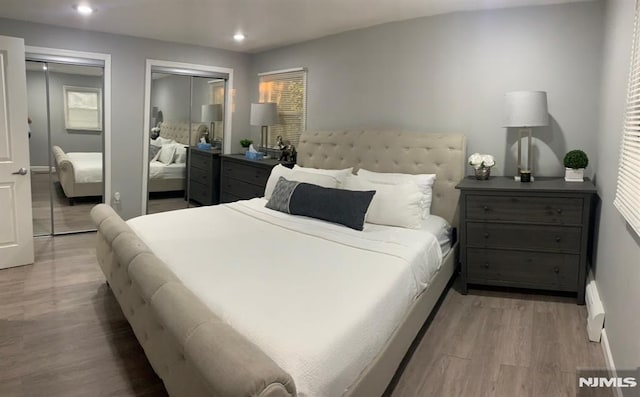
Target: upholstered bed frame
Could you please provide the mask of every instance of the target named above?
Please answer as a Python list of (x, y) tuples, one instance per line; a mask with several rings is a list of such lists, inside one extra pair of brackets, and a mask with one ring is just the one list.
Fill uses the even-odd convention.
[[(146, 246), (111, 208), (101, 204), (94, 208), (91, 215), (98, 229), (97, 254), (100, 265), (115, 295), (155, 371), (162, 379), (169, 393), (174, 396), (294, 396), (296, 392), (294, 380), (261, 350), (225, 323), (200, 302)], [(353, 131), (305, 132), (300, 139), (298, 150), (298, 162), (301, 166), (336, 169), (354, 166), (382, 172), (437, 173), (432, 211), (457, 226), (458, 193), (454, 187), (464, 175), (465, 136), (457, 134), (433, 134), (390, 131)], [(348, 396), (375, 396), (383, 393), (422, 325), (431, 312), (452, 276), (457, 262), (457, 243), (445, 257), (440, 270), (430, 285), (416, 300), (383, 349), (343, 395)]]
[[(54, 145), (52, 151), (60, 183), (67, 198), (72, 199), (77, 197), (98, 196), (103, 196), (103, 184), (99, 182), (88, 183), (75, 181), (74, 165), (61, 147)], [(206, 128), (205, 124), (197, 123), (191, 123), (191, 140), (189, 133), (189, 123), (183, 122), (173, 122), (169, 121), (161, 123), (160, 136), (187, 145), (195, 145)], [(148, 187), (150, 192), (163, 192), (185, 190), (185, 180), (182, 178), (171, 178), (169, 179), (150, 179)], [(191, 142), (187, 144), (185, 142)]]

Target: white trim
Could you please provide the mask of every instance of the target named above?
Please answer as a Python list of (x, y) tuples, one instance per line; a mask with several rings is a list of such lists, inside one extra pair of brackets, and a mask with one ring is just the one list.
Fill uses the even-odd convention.
[[(601, 341), (602, 349), (609, 374), (610, 377), (617, 377), (617, 372), (610, 347), (606, 331), (606, 328), (603, 328), (601, 336)], [(614, 393), (616, 397), (623, 397), (622, 388), (616, 387), (614, 389)]]
[(26, 46), (24, 51), (28, 53), (57, 56), (66, 56), (80, 58), (96, 59), (104, 61), (104, 121), (104, 146), (103, 150), (104, 162), (104, 193), (103, 200), (105, 204), (110, 205), (111, 201), (111, 91), (111, 54), (90, 52), (31, 46)]
[(48, 173), (50, 170), (52, 173), (56, 173), (56, 167), (54, 166), (49, 167), (45, 166), (30, 166), (30, 169), (32, 173)]
[(231, 149), (232, 105), (233, 73), (235, 69), (223, 67), (194, 64), (152, 59), (147, 59), (145, 69), (145, 88), (144, 101), (143, 148), (142, 159), (143, 163), (142, 184), (142, 197), (141, 214), (147, 214), (148, 188), (148, 178), (149, 160), (148, 156), (149, 146), (149, 139), (151, 108), (150, 102), (151, 90), (151, 70), (153, 66), (180, 68), (190, 70), (198, 70), (224, 73), (228, 73), (228, 82), (226, 86), (225, 99), (225, 111), (223, 141), (223, 153), (230, 153)]
[(269, 75), (284, 73), (295, 72), (301, 71), (305, 71), (307, 70), (303, 67), (296, 67), (298, 68), (293, 68), (278, 70), (265, 72), (259, 73), (258, 74), (259, 77)]

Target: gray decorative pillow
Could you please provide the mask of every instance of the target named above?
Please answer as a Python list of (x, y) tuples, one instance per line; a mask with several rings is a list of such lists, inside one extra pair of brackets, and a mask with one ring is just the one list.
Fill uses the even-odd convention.
[(344, 225), (356, 230), (362, 230), (366, 213), (376, 191), (354, 191), (323, 187), (316, 185), (288, 180), (283, 177), (280, 177), (266, 206), (271, 209), (289, 214), (306, 216)]
[(279, 177), (278, 181), (270, 198), (266, 206), (266, 207), (277, 211), (286, 213), (290, 213), (289, 208), (289, 204), (291, 196), (293, 192), (300, 182), (294, 181), (289, 181), (283, 177)]
[(159, 150), (160, 150), (161, 146), (149, 145), (149, 161), (150, 161), (155, 157)]

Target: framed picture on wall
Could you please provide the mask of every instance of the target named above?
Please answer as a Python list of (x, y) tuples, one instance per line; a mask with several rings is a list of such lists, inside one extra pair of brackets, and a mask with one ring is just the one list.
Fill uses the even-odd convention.
[(102, 90), (99, 88), (85, 87), (63, 86), (64, 105), (65, 117), (65, 127), (68, 130), (83, 131), (102, 131)]

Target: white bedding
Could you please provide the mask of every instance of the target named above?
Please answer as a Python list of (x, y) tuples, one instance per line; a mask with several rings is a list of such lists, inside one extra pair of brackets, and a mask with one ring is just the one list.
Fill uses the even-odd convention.
[(74, 175), (76, 183), (87, 183), (102, 182), (102, 153), (98, 152), (72, 152), (67, 154), (67, 155), (73, 165), (74, 171)]
[(224, 205), (203, 207), (144, 216), (129, 220), (128, 224), (154, 252), (213, 312), (258, 346), (294, 379), (299, 396), (341, 396), (382, 348), (415, 299), (426, 287), (441, 265), (442, 253), (437, 238), (429, 231), (366, 224), (363, 232), (313, 219), (288, 215), (264, 208), (265, 199), (255, 199)]
[[(76, 183), (87, 183), (102, 182), (102, 153), (98, 152), (71, 152), (67, 154), (74, 167), (74, 175)], [(166, 165), (158, 161), (150, 161), (149, 175), (151, 179), (184, 179), (186, 176), (186, 163), (173, 163)]]
[(166, 165), (158, 161), (150, 161), (149, 175), (150, 179), (182, 179), (186, 178), (186, 163), (173, 163)]

